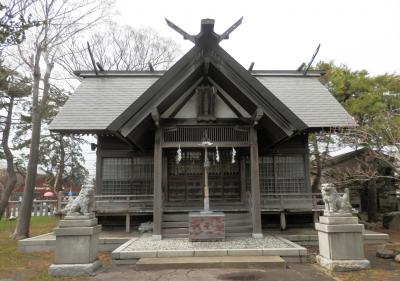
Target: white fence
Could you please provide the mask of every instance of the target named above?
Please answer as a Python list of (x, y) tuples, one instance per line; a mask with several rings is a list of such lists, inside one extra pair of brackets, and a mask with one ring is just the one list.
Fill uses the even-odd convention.
[[(58, 195), (58, 199), (48, 200), (34, 200), (32, 207), (32, 216), (51, 216), (55, 214), (64, 207), (68, 203), (69, 199), (64, 197), (61, 191)], [(5, 216), (6, 218), (13, 217), (17, 217), (21, 206), (21, 201), (9, 201), (6, 209)]]

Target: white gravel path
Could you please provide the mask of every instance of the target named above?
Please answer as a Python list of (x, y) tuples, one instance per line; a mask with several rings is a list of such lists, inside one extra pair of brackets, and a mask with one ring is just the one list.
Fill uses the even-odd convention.
[(189, 242), (188, 239), (164, 239), (159, 241), (153, 240), (151, 236), (142, 236), (135, 240), (132, 240), (130, 244), (122, 251), (145, 251), (152, 250), (156, 251), (161, 250), (180, 250), (213, 249), (254, 249), (277, 248), (294, 248), (294, 246), (273, 236), (266, 236), (262, 239), (248, 238), (231, 238), (221, 242)]

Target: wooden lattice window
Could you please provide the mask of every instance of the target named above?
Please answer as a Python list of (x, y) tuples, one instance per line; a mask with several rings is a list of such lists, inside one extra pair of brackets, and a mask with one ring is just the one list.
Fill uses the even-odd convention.
[(153, 194), (153, 157), (120, 157), (118, 158), (102, 158), (102, 185), (101, 194), (110, 195), (126, 195)]
[(305, 168), (304, 155), (300, 154), (294, 154), (290, 155), (284, 155), (262, 156), (259, 157), (260, 178), (260, 191), (263, 193), (297, 193), (306, 192), (307, 188), (306, 187)]
[(198, 126), (196, 127), (187, 127), (167, 128), (163, 129), (163, 140), (165, 143), (172, 142), (176, 142), (180, 143), (187, 142), (193, 142), (200, 143), (205, 136), (213, 143), (219, 142), (240, 143), (248, 143), (249, 137), (249, 127), (215, 126), (204, 127), (202, 126)]
[(198, 98), (198, 120), (201, 121), (211, 121), (216, 119), (215, 116), (215, 100), (216, 90), (214, 87), (210, 87), (206, 86), (208, 87), (197, 87), (196, 91)]

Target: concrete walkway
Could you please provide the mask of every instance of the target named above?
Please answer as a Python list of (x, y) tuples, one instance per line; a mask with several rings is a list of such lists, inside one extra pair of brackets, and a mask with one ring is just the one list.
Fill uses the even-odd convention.
[(220, 269), (192, 269), (145, 271), (137, 271), (132, 267), (126, 266), (110, 267), (89, 280), (106, 281), (129, 281), (133, 280), (150, 281), (209, 281), (235, 281), (248, 280), (271, 281), (336, 281), (315, 266), (308, 264), (289, 264), (289, 268), (285, 269), (270, 269), (266, 270), (248, 269), (232, 269), (228, 268)]

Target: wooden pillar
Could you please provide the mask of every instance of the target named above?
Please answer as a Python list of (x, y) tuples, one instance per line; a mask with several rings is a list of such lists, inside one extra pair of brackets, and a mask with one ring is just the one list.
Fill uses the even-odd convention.
[(131, 218), (130, 214), (126, 214), (126, 233), (130, 233), (130, 216)]
[(285, 213), (284, 211), (280, 213), (280, 222), (281, 230), (286, 230), (287, 225), (286, 224), (286, 218)]
[(161, 129), (158, 127), (155, 133), (154, 154), (154, 187), (153, 194), (154, 198), (153, 209), (153, 239), (161, 240), (162, 236), (161, 237), (162, 211), (162, 145), (161, 147), (162, 140)]
[(241, 201), (247, 205), (248, 204), (246, 194), (246, 166), (245, 157), (242, 156), (240, 159), (240, 166), (241, 190)]
[(263, 238), (261, 220), (260, 197), (260, 192), (259, 169), (259, 162), (258, 147), (257, 132), (255, 128), (250, 128), (250, 164), (251, 186), (252, 216), (253, 230), (253, 234), (252, 234), (254, 238)]

